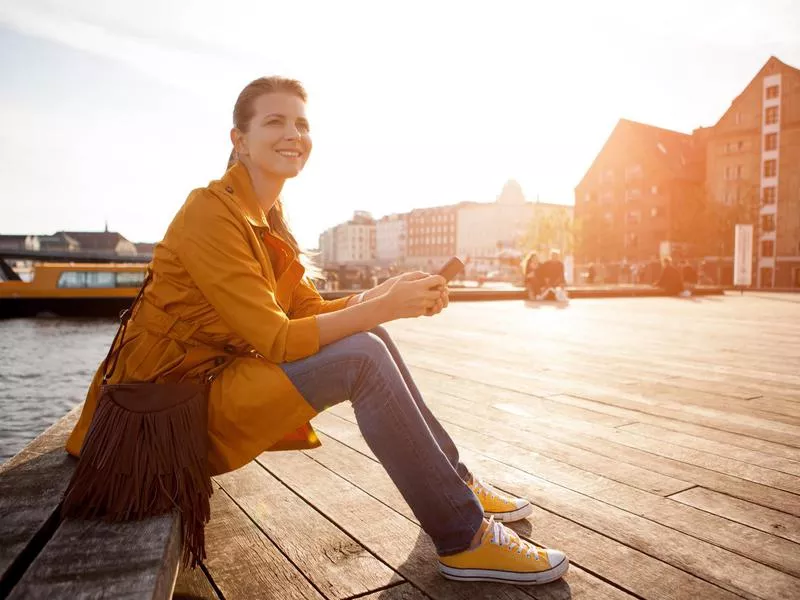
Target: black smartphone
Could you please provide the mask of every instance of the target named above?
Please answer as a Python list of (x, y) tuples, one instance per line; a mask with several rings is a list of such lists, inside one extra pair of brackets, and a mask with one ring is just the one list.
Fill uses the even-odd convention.
[(448, 283), (457, 275), (464, 270), (465, 264), (457, 257), (451, 257), (439, 271), (437, 274), (443, 276)]

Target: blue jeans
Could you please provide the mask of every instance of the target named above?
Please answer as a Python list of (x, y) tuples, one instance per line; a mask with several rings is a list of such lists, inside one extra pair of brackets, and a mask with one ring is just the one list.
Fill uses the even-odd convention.
[(478, 500), (465, 482), (472, 476), (460, 459), (455, 444), (425, 404), (397, 348), (385, 328), (379, 327), (370, 332), (357, 334), (323, 347), (318, 353), (305, 359), (281, 364), (283, 370), (307, 402), (320, 412), (347, 399), (351, 400), (358, 425), (365, 440), (403, 496), (427, 534), (431, 536), (440, 555), (454, 554), (468, 548), (483, 519), (483, 510)]

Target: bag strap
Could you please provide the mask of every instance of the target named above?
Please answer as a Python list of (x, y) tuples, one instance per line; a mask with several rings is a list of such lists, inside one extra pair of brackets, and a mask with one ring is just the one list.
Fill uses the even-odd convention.
[[(103, 364), (103, 385), (105, 385), (113, 374), (116, 368), (125, 332), (133, 310), (142, 298), (146, 287), (152, 281), (152, 271), (148, 268), (147, 273), (142, 285), (132, 303), (130, 307), (124, 310), (120, 314), (121, 323), (116, 333)], [(107, 367), (113, 353), (114, 357), (110, 371)], [(116, 346), (117, 352), (114, 352)]]
[[(116, 333), (103, 364), (103, 377), (102, 384), (106, 385), (116, 369), (123, 342), (126, 329), (129, 322), (133, 315), (134, 311), (139, 304), (146, 301), (143, 296), (146, 287), (152, 280), (152, 271), (148, 268), (146, 277), (140, 289), (130, 307), (121, 312), (120, 317), (121, 323)], [(254, 351), (242, 351), (232, 346), (226, 346), (220, 350), (227, 356), (214, 358), (214, 365), (204, 374), (204, 380), (208, 383), (212, 382), (219, 374), (237, 358), (258, 356)], [(110, 370), (107, 364), (112, 360)]]

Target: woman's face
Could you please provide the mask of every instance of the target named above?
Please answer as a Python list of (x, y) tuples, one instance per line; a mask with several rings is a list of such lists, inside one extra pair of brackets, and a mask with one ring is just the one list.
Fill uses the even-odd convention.
[(305, 113), (305, 102), (294, 94), (279, 92), (261, 95), (254, 101), (254, 115), (249, 124), (249, 128), (246, 133), (233, 129), (232, 136), (239, 157), (249, 161), (252, 165), (271, 175), (282, 178), (291, 178), (299, 174), (306, 162), (312, 148), (309, 125)]

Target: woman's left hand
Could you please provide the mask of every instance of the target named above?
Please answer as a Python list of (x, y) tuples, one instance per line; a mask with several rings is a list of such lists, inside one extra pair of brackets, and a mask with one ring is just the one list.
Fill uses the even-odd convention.
[(424, 278), (429, 276), (429, 274), (421, 271), (413, 271), (391, 277), (387, 279), (380, 284), (369, 290), (368, 295), (370, 297), (377, 297), (382, 295), (389, 290), (396, 281), (412, 281)]
[(433, 316), (439, 313), (448, 306), (449, 302), (449, 291), (448, 286), (444, 285), (440, 292), (440, 298), (436, 302), (434, 306), (426, 311), (425, 316)]

